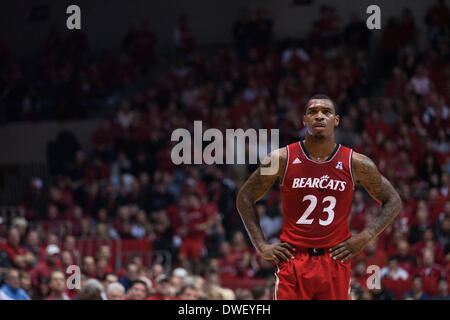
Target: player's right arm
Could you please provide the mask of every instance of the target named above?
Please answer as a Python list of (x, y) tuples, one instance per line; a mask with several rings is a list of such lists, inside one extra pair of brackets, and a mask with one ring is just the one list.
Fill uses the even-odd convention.
[[(276, 263), (283, 261), (289, 261), (289, 258), (293, 258), (291, 251), (295, 250), (289, 243), (281, 243), (269, 244), (266, 239), (260, 225), (259, 217), (255, 208), (256, 202), (262, 198), (272, 186), (278, 178), (283, 178), (285, 167), (287, 160), (287, 152), (286, 148), (281, 148), (273, 151), (263, 160), (259, 168), (254, 171), (238, 192), (236, 203), (238, 211), (243, 221), (250, 239), (260, 255), (267, 260), (272, 260)], [(263, 174), (262, 171), (275, 163), (278, 163), (278, 169), (268, 174)]]

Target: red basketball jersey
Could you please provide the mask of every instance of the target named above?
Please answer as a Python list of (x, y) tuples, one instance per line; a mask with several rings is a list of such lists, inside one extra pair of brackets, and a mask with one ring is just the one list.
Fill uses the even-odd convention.
[(317, 162), (309, 158), (302, 142), (297, 142), (287, 146), (288, 157), (281, 186), (282, 205), (284, 217), (280, 240), (299, 247), (318, 248), (325, 248), (333, 246), (345, 240), (351, 236), (348, 220), (351, 208), (354, 190), (354, 183), (351, 170), (351, 163), (352, 149), (341, 145), (337, 145), (332, 155), (324, 162)]

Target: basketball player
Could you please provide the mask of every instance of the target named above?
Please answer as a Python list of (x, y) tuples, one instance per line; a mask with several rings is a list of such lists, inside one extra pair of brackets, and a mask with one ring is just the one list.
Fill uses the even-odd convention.
[[(308, 101), (303, 120), (306, 131), (305, 140), (297, 142), (271, 152), (262, 162), (260, 167), (252, 174), (239, 191), (237, 198), (237, 207), (252, 242), (260, 255), (265, 259), (274, 261), (276, 265), (276, 278), (274, 299), (293, 300), (302, 299), (349, 300), (350, 278), (350, 259), (362, 251), (367, 244), (384, 230), (398, 214), (402, 205), (399, 195), (386, 178), (380, 174), (376, 166), (369, 158), (335, 142), (334, 128), (340, 124), (334, 103), (327, 95), (315, 95)], [(263, 234), (255, 208), (255, 203), (262, 198), (279, 177), (281, 183), (280, 187), (282, 200), (283, 224), (279, 243), (269, 244)], [(349, 230), (349, 219), (354, 189), (357, 184), (362, 185), (374, 199), (381, 203), (380, 214), (361, 232), (352, 236)], [(278, 173), (271, 175), (261, 175), (261, 167), (270, 167), (270, 162), (275, 159), (279, 161)]]

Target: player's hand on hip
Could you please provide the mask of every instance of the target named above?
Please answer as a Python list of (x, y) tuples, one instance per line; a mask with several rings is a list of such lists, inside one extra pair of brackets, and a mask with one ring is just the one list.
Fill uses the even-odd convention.
[(284, 261), (289, 263), (289, 259), (293, 259), (294, 257), (292, 253), (295, 249), (293, 246), (285, 242), (270, 244), (265, 244), (260, 247), (259, 252), (264, 259), (273, 261), (277, 264)]
[(365, 232), (361, 232), (344, 241), (329, 249), (331, 257), (335, 260), (341, 260), (341, 262), (345, 262), (360, 253), (365, 247), (371, 239)]

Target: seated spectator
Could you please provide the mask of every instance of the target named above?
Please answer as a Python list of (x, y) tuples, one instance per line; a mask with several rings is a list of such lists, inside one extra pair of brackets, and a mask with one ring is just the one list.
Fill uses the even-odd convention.
[(412, 280), (412, 286), (411, 290), (407, 292), (403, 295), (403, 299), (406, 300), (428, 300), (429, 298), (423, 290), (423, 286), (422, 279), (420, 276), (414, 276)]
[(410, 281), (408, 272), (400, 267), (398, 261), (396, 257), (390, 257), (388, 261), (388, 265), (382, 268), (380, 274), (382, 281), (382, 286), (387, 289), (393, 292), (397, 298), (401, 298), (406, 291), (410, 288)]
[(49, 296), (44, 299), (46, 300), (70, 300), (70, 299), (66, 292), (67, 287), (66, 286), (66, 278), (63, 272), (58, 270), (54, 270), (56, 271), (52, 271), (49, 277), (49, 281), (48, 285), (50, 290), (50, 292)]
[(29, 297), (33, 297), (34, 291), (32, 285), (31, 277), (29, 273), (27, 271), (21, 270), (20, 271), (20, 287), (27, 293)]
[[(438, 228), (436, 236), (442, 248), (448, 252), (448, 249), (444, 249), (446, 248), (450, 248), (450, 217), (444, 217), (438, 226)], [(447, 201), (449, 209), (450, 209), (450, 201)]]
[(416, 223), (414, 223), (411, 227), (409, 231), (409, 239), (408, 239), (411, 244), (415, 244), (416, 243), (422, 239), (422, 235), (425, 230), (430, 227), (428, 220), (429, 216), (428, 211), (428, 209), (425, 202), (418, 202), (418, 206), (416, 214)]
[(158, 276), (155, 280), (155, 288), (156, 290), (154, 294), (147, 299), (149, 300), (175, 300), (176, 298), (171, 295), (171, 287), (169, 279), (165, 274)]
[(378, 246), (378, 239), (375, 239), (368, 243), (368, 244), (365, 248), (356, 258), (361, 259), (365, 262), (366, 266), (375, 265), (380, 266), (378, 267), (383, 267), (387, 264), (388, 258), (385, 252), (382, 248)]
[(77, 295), (75, 300), (106, 300), (106, 296), (102, 285), (97, 279), (88, 279)]
[(388, 265), (382, 268), (381, 271), (381, 278), (387, 277), (392, 279), (395, 280), (401, 279), (402, 280), (406, 280), (410, 277), (407, 271), (399, 266), (398, 258), (394, 257), (390, 257), (388, 260)]
[(4, 251), (8, 256), (9, 261), (16, 267), (21, 269), (28, 270), (35, 262), (35, 258), (32, 253), (31, 253), (24, 247), (20, 245), (20, 236), (18, 228), (11, 228), (8, 233), (7, 243), (0, 243), (0, 250)]
[(239, 288), (235, 290), (235, 299), (238, 300), (253, 300), (252, 292), (250, 290), (246, 289)]
[[(364, 228), (366, 223), (365, 219), (365, 214), (367, 209), (367, 205), (365, 201), (364, 200), (363, 194), (360, 190), (356, 190), (354, 194), (354, 197), (352, 203), (352, 209), (351, 220), (350, 225), (352, 230), (354, 230), (358, 232), (362, 231)], [(354, 135), (353, 132), (352, 135)]]
[(437, 288), (439, 279), (444, 275), (444, 270), (440, 265), (436, 264), (433, 251), (429, 249), (424, 249), (422, 257), (422, 262), (416, 271), (416, 275), (420, 276), (422, 280), (423, 288), (424, 292), (429, 296), (433, 296), (437, 294)]
[(398, 243), (397, 248), (397, 253), (396, 257), (399, 263), (399, 266), (405, 270), (411, 275), (414, 274), (415, 270), (417, 266), (417, 261), (415, 256), (410, 253), (410, 247), (408, 241), (404, 240), (402, 240)]
[(178, 297), (181, 300), (198, 300), (198, 290), (194, 285), (190, 284), (186, 285), (184, 285), (180, 290)]
[(148, 291), (147, 284), (143, 281), (138, 279), (131, 282), (129, 290), (127, 291), (126, 300), (146, 300), (148, 295)]
[(49, 277), (53, 270), (62, 270), (60, 259), (60, 251), (59, 247), (53, 244), (49, 244), (46, 249), (46, 259), (40, 262), (34, 267), (30, 270), (30, 274), (32, 281), (34, 287), (37, 287), (39, 283), (39, 278), (44, 277)]
[(443, 263), (444, 258), (444, 254), (441, 246), (439, 242), (435, 240), (434, 239), (434, 234), (433, 229), (430, 227), (423, 232), (422, 236), (422, 240), (416, 243), (414, 247), (414, 253), (417, 257), (421, 257), (422, 256), (425, 249), (428, 248), (433, 251), (436, 263), (440, 264)]
[(49, 278), (47, 277), (40, 277), (38, 280), (38, 285), (39, 286), (35, 287), (35, 292), (32, 298), (34, 300), (43, 300), (47, 297), (48, 297), (50, 293), (49, 284)]
[(121, 284), (118, 282), (111, 282), (113, 283), (109, 283), (106, 290), (106, 295), (108, 300), (124, 300), (125, 298), (125, 289), (122, 284)]
[(281, 229), (283, 220), (282, 216), (280, 216), (270, 217), (267, 213), (267, 209), (265, 205), (261, 204), (257, 204), (256, 206), (256, 210), (260, 218), (260, 224), (263, 231), (267, 239), (272, 239), (272, 238), (277, 236), (279, 233)]
[(12, 228), (16, 228), (19, 232), (20, 243), (21, 245), (25, 243), (24, 242), (28, 226), (28, 222), (25, 218), (21, 217), (16, 217), (12, 222)]
[(84, 256), (81, 270), (83, 274), (89, 278), (96, 278), (97, 276), (97, 267), (95, 259), (93, 256)]
[[(174, 290), (174, 295), (179, 294), (181, 289), (182, 289), (185, 280), (188, 275), (188, 273), (184, 268), (176, 267), (172, 272), (172, 274), (170, 278), (170, 283)], [(212, 259), (208, 262), (211, 263), (211, 261), (217, 261), (213, 259)]]
[(20, 275), (19, 270), (15, 269), (9, 269), (6, 274), (5, 280), (5, 284), (0, 288), (0, 300), (30, 300), (29, 296), (20, 286)]
[(12, 267), (12, 266), (9, 260), (7, 253), (0, 249), (0, 276), (2, 276), (8, 269)]
[(415, 93), (418, 95), (425, 96), (429, 94), (430, 92), (431, 83), (427, 71), (423, 65), (418, 65), (415, 70), (415, 75), (411, 78), (410, 82), (413, 88)]
[(33, 254), (36, 258), (36, 263), (37, 263), (45, 259), (45, 249), (40, 246), (40, 240), (38, 232), (34, 230), (30, 230), (27, 235), (26, 237), (25, 246), (29, 252)]
[(352, 276), (353, 280), (359, 283), (360, 287), (364, 290), (368, 289), (367, 284), (367, 282), (369, 275), (367, 272), (366, 265), (364, 261), (365, 260), (357, 260), (354, 265), (353, 269), (352, 270)]
[(118, 282), (118, 276), (116, 274), (112, 273), (109, 273), (104, 275), (103, 279), (102, 283), (103, 282), (104, 289), (106, 292), (109, 285), (109, 284), (113, 283)]
[(133, 263), (129, 263), (127, 266), (125, 275), (119, 279), (119, 281), (124, 287), (126, 291), (128, 291), (133, 281), (137, 280), (138, 276), (138, 267), (137, 265)]
[(81, 260), (81, 255), (78, 249), (77, 248), (76, 239), (75, 237), (71, 235), (66, 235), (68, 236), (64, 237), (64, 241), (62, 247), (64, 251), (69, 251), (72, 256), (75, 262), (76, 261), (78, 264)]
[(383, 286), (383, 280), (379, 289), (375, 288), (371, 290), (370, 291), (372, 296), (372, 300), (396, 300), (396, 296), (395, 295), (391, 290), (387, 289)]
[(263, 257), (258, 254), (259, 255), (253, 255), (252, 258), (251, 267), (254, 272), (254, 278), (258, 278), (267, 279), (273, 276), (273, 262), (269, 260), (264, 259)]
[(271, 300), (271, 292), (269, 287), (261, 285), (257, 285), (251, 289), (252, 295), (254, 300)]
[(435, 300), (450, 300), (449, 289), (449, 285), (446, 278), (444, 277), (442, 278), (440, 278), (438, 284), (438, 288), (437, 295), (434, 296), (430, 299)]
[(186, 269), (190, 269), (192, 264), (197, 264), (201, 255), (205, 253), (205, 246), (206, 232), (211, 225), (211, 220), (205, 207), (201, 203), (199, 196), (192, 192), (188, 197), (188, 208), (182, 217), (183, 225), (178, 231), (182, 239), (182, 243), (179, 249), (179, 256), (182, 266)]

